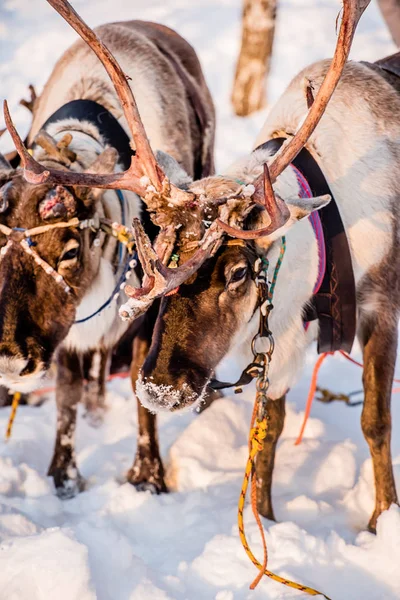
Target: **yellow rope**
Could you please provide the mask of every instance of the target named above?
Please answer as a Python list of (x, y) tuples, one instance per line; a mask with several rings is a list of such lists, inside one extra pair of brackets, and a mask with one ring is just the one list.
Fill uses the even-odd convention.
[[(243, 512), (249, 480), (252, 475), (254, 467), (254, 463), (257, 453), (263, 449), (264, 444), (263, 440), (265, 439), (267, 431), (267, 419), (265, 416), (261, 421), (257, 421), (255, 426), (252, 426), (250, 433), (249, 446), (250, 450), (246, 466), (244, 478), (238, 504), (238, 526), (240, 539), (246, 553), (254, 565), (268, 577), (275, 581), (294, 589), (299, 590), (313, 596), (322, 595), (326, 600), (330, 600), (328, 596), (312, 588), (300, 584), (279, 576), (267, 569), (263, 570), (263, 566), (255, 558), (248, 545), (245, 533), (244, 526)], [(258, 576), (250, 588), (254, 589), (260, 578)]]
[(17, 410), (21, 397), (21, 393), (19, 392), (15, 392), (13, 396), (11, 411), (7, 427), (5, 437), (6, 442), (10, 439), (15, 418)]

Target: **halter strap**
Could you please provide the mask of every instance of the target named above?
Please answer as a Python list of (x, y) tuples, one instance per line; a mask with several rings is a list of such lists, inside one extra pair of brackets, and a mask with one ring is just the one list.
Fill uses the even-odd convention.
[[(7, 243), (0, 251), (0, 262), (14, 243), (19, 244), (26, 253), (33, 258), (36, 264), (55, 280), (57, 284), (61, 285), (67, 294), (71, 291), (64, 279), (48, 262), (41, 258), (34, 248), (35, 243), (30, 237), (42, 234), (54, 229), (77, 227), (82, 230), (90, 228), (95, 231), (102, 230), (109, 235), (116, 237), (119, 243), (127, 247), (130, 260), (134, 241), (133, 237), (125, 225), (114, 223), (106, 219), (102, 219), (95, 217), (91, 219), (81, 220), (74, 218), (67, 222), (59, 222), (36, 227), (28, 229), (18, 227), (10, 228), (0, 223), (0, 232), (9, 238)], [(128, 276), (128, 270), (124, 264), (123, 274), (126, 280)], [(115, 290), (106, 304), (110, 303), (115, 295)], [(121, 285), (121, 275), (118, 280), (118, 289)], [(99, 313), (101, 308), (85, 320)]]
[(67, 284), (64, 279), (48, 262), (41, 258), (33, 247), (35, 243), (31, 239), (32, 236), (38, 235), (54, 229), (66, 228), (79, 226), (82, 228), (89, 227), (88, 222), (81, 222), (76, 218), (66, 222), (55, 223), (28, 229), (18, 227), (10, 228), (0, 223), (0, 232), (7, 236), (9, 239), (6, 245), (0, 251), (0, 260), (3, 258), (14, 243), (18, 243), (26, 253), (31, 256), (37, 264), (61, 286), (68, 295), (70, 288)]
[(75, 321), (74, 324), (81, 324), (86, 322), (97, 315), (98, 315), (105, 309), (115, 300), (117, 300), (119, 296), (121, 291), (125, 288), (127, 281), (131, 275), (132, 271), (137, 265), (137, 254), (136, 251), (133, 255), (129, 255), (124, 265), (124, 268), (120, 276), (114, 289), (110, 296), (98, 309), (88, 316)]

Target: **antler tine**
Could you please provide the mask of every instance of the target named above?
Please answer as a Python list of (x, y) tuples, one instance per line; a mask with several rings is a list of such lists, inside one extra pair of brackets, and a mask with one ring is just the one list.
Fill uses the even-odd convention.
[(125, 319), (133, 309), (134, 316), (138, 316), (138, 311), (145, 309), (156, 299), (177, 288), (195, 273), (216, 248), (222, 237), (223, 233), (215, 221), (204, 236), (199, 248), (190, 259), (179, 268), (168, 268), (162, 263), (138, 219), (134, 219), (133, 224), (138, 252), (140, 261), (146, 274), (146, 279), (143, 283), (142, 288), (134, 288), (126, 285), (125, 292), (130, 298), (127, 304), (120, 309)]
[(270, 235), (286, 224), (290, 216), (290, 212), (285, 203), (279, 196), (275, 194), (272, 185), (268, 166), (265, 162), (263, 166), (263, 175), (261, 180), (256, 182), (256, 188), (252, 197), (254, 202), (264, 208), (272, 221), (267, 228), (256, 230), (245, 230), (234, 227), (226, 223), (220, 219), (217, 219), (217, 222), (224, 231), (233, 237), (240, 239), (256, 239), (263, 236)]
[(280, 153), (276, 157), (270, 166), (271, 179), (273, 183), (286, 167), (290, 164), (307, 142), (318, 124), (337, 85), (342, 73), (349, 54), (353, 37), (360, 18), (370, 2), (370, 0), (343, 0), (343, 15), (334, 56), (328, 71), (303, 124), (291, 140), (285, 145)]
[(272, 185), (268, 164), (264, 162), (263, 169), (263, 175), (258, 182), (258, 179), (255, 186), (255, 191), (252, 197), (254, 202), (262, 206), (272, 215), (277, 210), (276, 203), (275, 194)]
[(120, 101), (136, 147), (137, 158), (141, 161), (145, 173), (157, 190), (161, 190), (162, 181), (164, 177), (158, 166), (150, 145), (131, 89), (127, 81), (127, 77), (112, 54), (93, 31), (80, 17), (67, 0), (47, 0), (50, 5), (59, 13), (90, 47), (95, 53), (105, 68), (113, 84)]
[(16, 149), (21, 159), (22, 165), (25, 171), (30, 173), (30, 183), (42, 183), (48, 179), (50, 173), (30, 155), (16, 129), (12, 120), (8, 107), (7, 100), (4, 100), (3, 106), (3, 110), (6, 127), (7, 127)]

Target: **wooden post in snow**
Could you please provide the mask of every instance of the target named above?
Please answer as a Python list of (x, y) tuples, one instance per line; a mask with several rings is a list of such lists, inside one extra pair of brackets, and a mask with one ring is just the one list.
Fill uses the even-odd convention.
[(270, 61), (274, 35), (277, 0), (244, 0), (242, 23), (242, 39), (240, 52), (237, 65), (231, 100), (236, 114), (240, 116), (245, 116), (264, 107), (266, 103), (266, 93), (265, 89), (266, 77), (269, 71)]

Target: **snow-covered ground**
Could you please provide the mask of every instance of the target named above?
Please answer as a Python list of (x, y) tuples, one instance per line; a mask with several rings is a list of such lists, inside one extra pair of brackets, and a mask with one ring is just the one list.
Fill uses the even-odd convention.
[[(240, 545), (236, 523), (236, 507), (247, 454), (247, 434), (254, 391), (220, 400), (202, 414), (162, 415), (160, 419), (161, 448), (175, 493), (156, 497), (138, 492), (122, 480), (135, 452), (136, 420), (135, 402), (128, 381), (116, 381), (107, 395), (108, 412), (103, 426), (93, 430), (80, 415), (78, 430), (78, 462), (89, 489), (73, 500), (60, 502), (46, 474), (55, 434), (55, 410), (53, 397), (39, 408), (21, 407), (10, 443), (0, 442), (0, 600), (192, 600), (293, 599), (307, 596), (265, 579), (253, 593), (247, 589), (256, 572)], [(395, 506), (379, 519), (377, 537), (364, 531), (373, 506), (373, 481), (368, 449), (359, 426), (361, 407), (349, 408), (341, 403), (326, 405), (315, 403), (302, 446), (293, 446), (300, 427), (315, 353), (310, 352), (303, 378), (289, 396), (286, 425), (278, 448), (273, 494), (277, 523), (264, 521), (269, 549), (269, 569), (319, 589), (335, 600), (394, 600), (400, 598), (400, 510)], [(146, 0), (75, 0), (74, 6), (92, 26), (106, 21), (139, 18), (159, 21), (175, 28), (193, 44), (200, 57), (218, 109), (217, 159), (219, 169), (250, 148), (265, 116), (265, 112), (244, 120), (233, 117), (228, 99), (240, 32), (240, 0)], [(40, 90), (56, 58), (74, 40), (74, 34), (43, 0), (0, 0), (0, 95), (8, 97), (13, 114), (22, 133), (30, 126), (27, 110), (16, 105), (31, 82)], [(307, 63), (332, 54), (338, 0), (279, 0), (278, 23), (272, 71), (268, 90), (270, 102), (275, 101), (293, 75)], [(357, 59), (375, 60), (394, 50), (374, 2), (362, 19), (351, 55)], [(361, 388), (360, 370), (340, 358), (329, 358), (320, 372), (320, 384), (341, 393)], [(400, 398), (393, 396), (393, 456), (397, 485), (400, 491)], [(250, 544), (260, 555), (260, 542), (249, 507), (245, 513)], [(9, 408), (0, 409), (0, 433), (6, 430)], [(2, 151), (12, 148), (4, 135), (1, 144)]]

